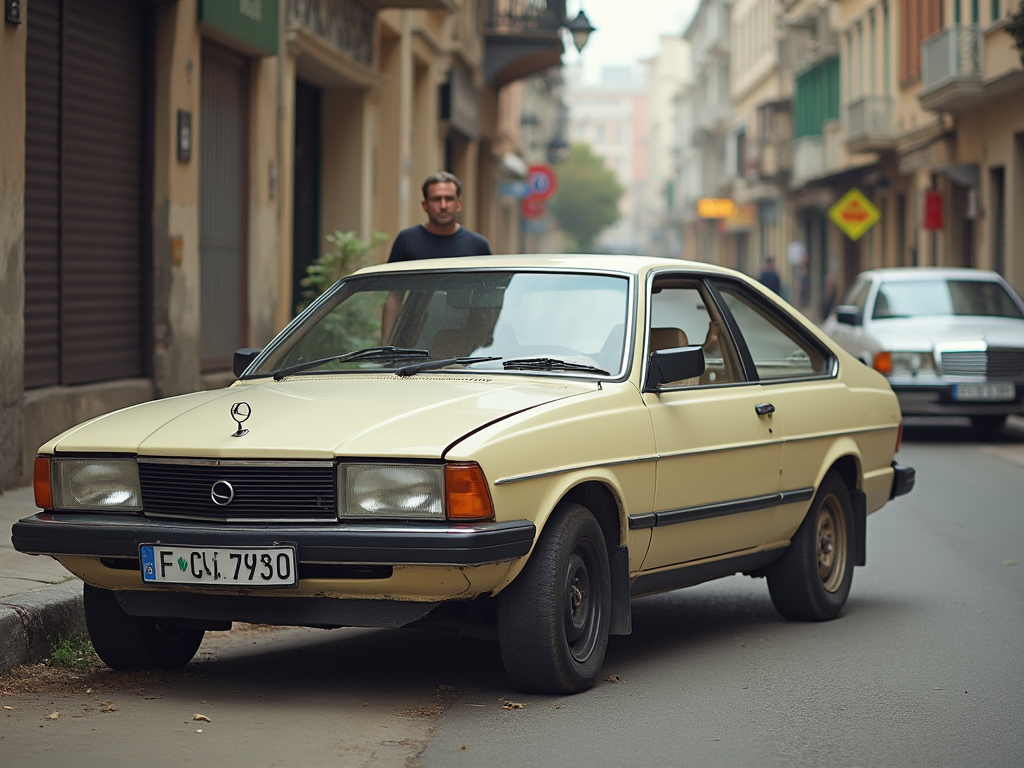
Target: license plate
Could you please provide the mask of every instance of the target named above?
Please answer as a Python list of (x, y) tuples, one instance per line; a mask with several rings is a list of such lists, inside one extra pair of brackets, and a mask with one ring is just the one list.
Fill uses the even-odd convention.
[(1013, 401), (1016, 396), (1016, 385), (1012, 382), (1003, 382), (999, 383), (971, 384), (956, 385), (953, 389), (953, 399), (957, 401)]
[(295, 546), (280, 546), (256, 548), (236, 547), (191, 547), (157, 544), (144, 544), (139, 547), (143, 582), (155, 584), (178, 584), (220, 587), (294, 587), (298, 585)]

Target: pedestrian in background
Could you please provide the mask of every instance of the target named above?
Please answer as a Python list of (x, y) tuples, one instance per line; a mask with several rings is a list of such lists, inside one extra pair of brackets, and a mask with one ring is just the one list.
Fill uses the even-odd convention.
[(774, 266), (774, 259), (770, 254), (764, 257), (764, 265), (759, 277), (759, 282), (777, 294), (781, 295), (781, 283), (780, 278)]
[[(442, 171), (429, 175), (422, 184), (422, 206), (428, 217), (427, 222), (402, 230), (394, 241), (388, 261), (389, 263), (423, 259), (457, 257), (479, 255), (490, 255), (492, 251), (486, 238), (461, 226), (456, 219), (462, 208), (461, 192), (462, 184), (454, 174)], [(402, 296), (400, 292), (391, 292), (386, 299), (382, 319), (382, 339), (386, 344), (401, 308)]]

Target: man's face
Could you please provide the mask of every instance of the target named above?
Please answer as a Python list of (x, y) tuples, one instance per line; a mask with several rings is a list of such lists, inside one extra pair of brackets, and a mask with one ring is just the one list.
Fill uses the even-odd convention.
[(430, 185), (427, 189), (427, 197), (422, 203), (423, 208), (432, 224), (441, 227), (448, 227), (454, 222), (457, 214), (461, 211), (462, 205), (461, 201), (458, 197), (455, 184), (450, 182), (443, 182)]

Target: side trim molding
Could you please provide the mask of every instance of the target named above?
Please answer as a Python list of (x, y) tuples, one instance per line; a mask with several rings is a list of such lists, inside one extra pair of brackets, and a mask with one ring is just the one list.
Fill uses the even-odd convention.
[(657, 527), (753, 511), (793, 503), (808, 501), (814, 497), (814, 488), (803, 488), (732, 501), (688, 507), (674, 510), (629, 515), (629, 528), (633, 530)]

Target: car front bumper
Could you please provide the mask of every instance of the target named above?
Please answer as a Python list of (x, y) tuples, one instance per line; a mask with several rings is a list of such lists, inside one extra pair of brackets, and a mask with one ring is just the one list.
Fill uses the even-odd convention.
[(951, 383), (910, 384), (890, 381), (890, 385), (898, 398), (902, 414), (906, 416), (962, 416), (1024, 414), (1024, 383), (1015, 382), (1015, 397), (1011, 400), (993, 401), (975, 400), (969, 401), (957, 400), (954, 393), (957, 384)]
[(11, 539), (16, 550), (29, 554), (87, 557), (138, 561), (140, 544), (149, 543), (210, 547), (267, 547), (288, 542), (295, 545), (301, 580), (303, 566), (364, 564), (472, 566), (509, 561), (528, 554), (537, 532), (533, 523), (527, 520), (451, 525), (369, 524), (233, 525), (157, 520), (132, 516), (90, 513), (43, 512), (14, 523)]

